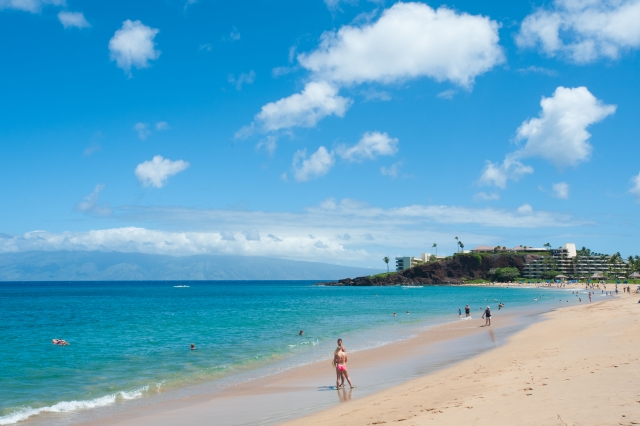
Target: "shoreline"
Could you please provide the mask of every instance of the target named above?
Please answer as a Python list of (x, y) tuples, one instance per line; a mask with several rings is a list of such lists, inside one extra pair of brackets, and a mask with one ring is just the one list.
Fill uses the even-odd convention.
[[(122, 410), (104, 417), (88, 419), (78, 424), (131, 426), (142, 424), (172, 425), (201, 422), (204, 418), (217, 424), (274, 424), (300, 417), (315, 411), (328, 408), (348, 399), (358, 399), (442, 368), (491, 349), (505, 342), (507, 338), (528, 325), (529, 321), (539, 318), (539, 314), (556, 308), (552, 303), (537, 309), (533, 308), (519, 313), (499, 313), (500, 321), (490, 328), (479, 327), (485, 321), (477, 319), (461, 321), (457, 318), (444, 324), (432, 326), (421, 332), (415, 337), (379, 347), (350, 353), (350, 374), (358, 388), (351, 392), (326, 392), (335, 382), (335, 374), (327, 361), (313, 363), (273, 375), (230, 387), (217, 392), (171, 399)], [(246, 406), (252, 407), (251, 413), (247, 413)], [(380, 365), (387, 365), (382, 373)]]
[(544, 314), (544, 321), (537, 322), (512, 336), (506, 344), (450, 367), (351, 402), (285, 423), (289, 426), (305, 425), (382, 424), (401, 422), (408, 425), (438, 424), (443, 425), (472, 424), (476, 425), (547, 424), (569, 425), (640, 424), (640, 393), (637, 388), (640, 371), (638, 351), (640, 347), (640, 325), (638, 295), (623, 294), (618, 298), (566, 307)]

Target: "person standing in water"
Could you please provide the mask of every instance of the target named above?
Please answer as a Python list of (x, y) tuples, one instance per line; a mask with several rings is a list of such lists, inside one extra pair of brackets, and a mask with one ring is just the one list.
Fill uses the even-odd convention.
[(490, 326), (491, 324), (491, 311), (489, 306), (488, 305), (482, 316), (483, 319), (487, 319), (486, 320), (485, 326)]
[(465, 307), (465, 311), (466, 317), (470, 317), (470, 308), (468, 304)]
[(461, 309), (458, 310), (459, 318), (463, 317), (462, 316), (462, 312)]
[(344, 387), (345, 378), (352, 389), (355, 387), (350, 380), (347, 369), (346, 365), (348, 358), (346, 353), (341, 343), (341, 338), (338, 342), (338, 347), (335, 349), (332, 364), (335, 368), (336, 372), (336, 388)]

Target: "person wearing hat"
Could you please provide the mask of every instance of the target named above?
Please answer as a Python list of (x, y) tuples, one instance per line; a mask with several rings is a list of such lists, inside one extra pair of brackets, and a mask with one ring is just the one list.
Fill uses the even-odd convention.
[(487, 319), (486, 320), (485, 326), (490, 326), (491, 324), (491, 311), (489, 306), (488, 305), (482, 316), (483, 319)]

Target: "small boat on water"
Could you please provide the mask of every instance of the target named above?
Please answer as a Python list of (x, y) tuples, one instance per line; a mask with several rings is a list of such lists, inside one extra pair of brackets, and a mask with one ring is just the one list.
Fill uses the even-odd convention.
[(410, 286), (402, 286), (403, 289), (416, 288), (422, 288), (425, 286), (412, 285), (408, 285)]
[(185, 285), (179, 285), (175, 286), (172, 287), (176, 288), (188, 288), (191, 286)]

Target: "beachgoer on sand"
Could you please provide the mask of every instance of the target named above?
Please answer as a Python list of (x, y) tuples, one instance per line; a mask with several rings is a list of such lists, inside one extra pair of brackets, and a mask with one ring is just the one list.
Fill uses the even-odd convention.
[(336, 371), (336, 387), (337, 389), (344, 386), (345, 378), (349, 384), (351, 388), (355, 387), (350, 380), (347, 369), (346, 365), (348, 358), (346, 353), (341, 343), (342, 341), (340, 338), (338, 342), (338, 347), (335, 349), (332, 364)]
[(491, 311), (489, 306), (488, 305), (482, 316), (483, 319), (487, 319), (486, 320), (485, 326), (490, 326), (491, 324)]

